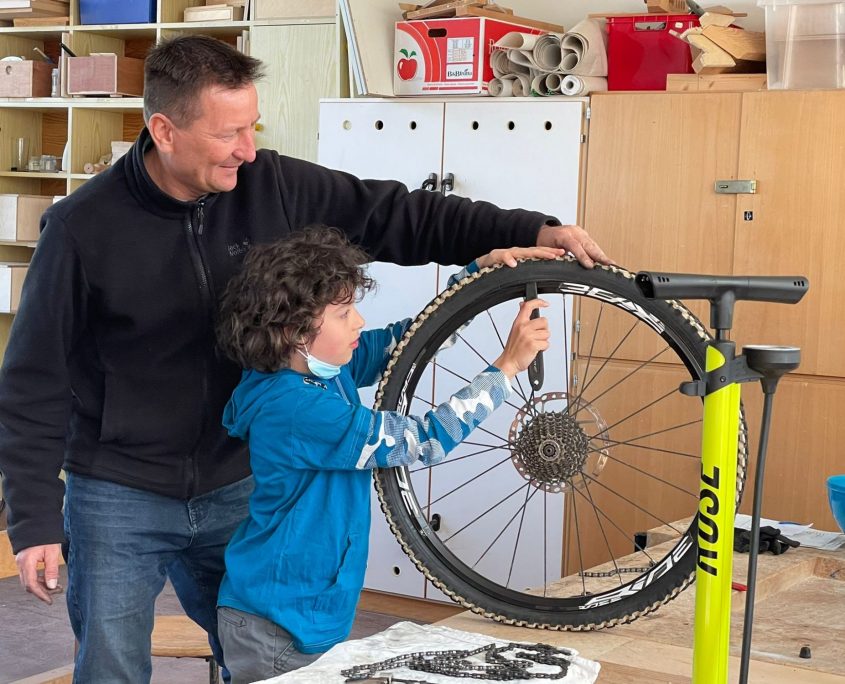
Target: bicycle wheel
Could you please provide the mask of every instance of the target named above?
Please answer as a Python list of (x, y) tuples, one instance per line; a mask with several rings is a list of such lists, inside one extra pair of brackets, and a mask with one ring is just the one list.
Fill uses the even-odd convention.
[[(570, 259), (525, 261), (515, 268), (487, 268), (438, 295), (418, 316), (393, 354), (375, 397), (378, 408), (419, 415), (447, 399), (500, 354), (518, 305), (532, 284), (551, 306), (542, 310), (552, 329), (552, 347), (544, 354), (545, 384), (534, 392), (525, 373), (515, 379), (511, 397), (439, 465), (376, 470), (375, 488), (391, 529), (412, 561), (439, 590), (473, 612), (510, 624), (557, 629), (595, 629), (631, 621), (675, 597), (694, 578), (701, 432), (701, 401), (679, 393), (680, 381), (702, 378), (708, 332), (680, 302), (646, 300), (635, 285), (632, 274), (616, 266), (586, 270)], [(745, 422), (741, 414), (738, 455), (737, 504), (744, 484), (747, 458)]]

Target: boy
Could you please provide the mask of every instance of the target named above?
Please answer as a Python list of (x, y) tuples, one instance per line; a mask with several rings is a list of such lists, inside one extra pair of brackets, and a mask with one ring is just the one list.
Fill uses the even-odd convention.
[[(428, 466), (438, 462), (511, 394), (510, 379), (527, 368), (538, 352), (548, 347), (549, 331), (545, 318), (530, 319), (531, 311), (547, 305), (541, 299), (522, 303), (501, 357), (449, 400), (419, 418), (362, 407), (356, 389), (377, 382), (410, 320), (362, 333), (364, 321), (355, 309), (356, 296), (374, 286), (362, 268), (366, 255), (335, 230), (315, 225), (273, 244), (255, 247), (246, 257), (243, 271), (232, 279), (223, 296), (217, 334), (223, 351), (246, 369), (225, 410), (223, 423), (230, 435), (248, 440), (255, 483), (247, 518), (236, 531), (226, 551), (226, 572), (218, 599), (219, 636), (233, 684), (269, 678), (305, 665), (348, 636), (364, 579), (370, 519), (371, 468), (401, 466), (420, 460)], [(496, 250), (469, 265), (467, 273), (499, 262), (514, 266), (518, 257), (555, 258), (564, 250), (548, 248)]]

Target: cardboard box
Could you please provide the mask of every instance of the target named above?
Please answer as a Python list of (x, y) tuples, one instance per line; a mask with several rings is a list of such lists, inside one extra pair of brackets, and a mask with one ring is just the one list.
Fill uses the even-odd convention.
[(184, 9), (184, 22), (203, 21), (240, 21), (244, 19), (244, 5), (232, 5), (215, 3), (204, 6), (196, 7), (189, 7)]
[(67, 58), (67, 91), (69, 95), (113, 95), (142, 96), (144, 80), (144, 59), (123, 57), (108, 53)]
[(336, 15), (337, 9), (336, 0), (253, 0), (253, 7), (254, 19), (280, 19), (314, 17), (332, 17)]
[(22, 286), (27, 272), (28, 263), (0, 263), (0, 313), (13, 313), (17, 311), (20, 303)]
[(54, 67), (45, 62), (28, 60), (16, 62), (12, 61), (0, 62), (0, 97), (49, 97), (51, 93), (51, 74)]
[(487, 83), (493, 78), (490, 59), (492, 45), (510, 31), (537, 34), (546, 33), (542, 30), (513, 24), (503, 21), (479, 17), (463, 17), (396, 22), (393, 78), (395, 95), (468, 94), (487, 94)]
[(41, 215), (53, 202), (52, 197), (14, 194), (0, 194), (0, 240), (14, 242), (36, 242), (39, 238), (39, 227)]

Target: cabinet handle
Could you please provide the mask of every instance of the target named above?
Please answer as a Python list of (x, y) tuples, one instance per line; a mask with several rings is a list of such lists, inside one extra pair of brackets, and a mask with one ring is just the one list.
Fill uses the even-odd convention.
[(430, 173), (426, 179), (421, 183), (420, 189), (425, 190), (433, 191), (436, 189), (438, 177), (436, 173)]
[(454, 173), (446, 173), (441, 182), (440, 190), (444, 195), (448, 192), (452, 191), (454, 187)]

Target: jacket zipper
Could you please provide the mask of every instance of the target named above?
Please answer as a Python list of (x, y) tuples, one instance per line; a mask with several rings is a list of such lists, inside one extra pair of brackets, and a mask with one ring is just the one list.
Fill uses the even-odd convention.
[[(187, 228), (190, 257), (199, 281), (199, 288), (202, 301), (207, 312), (212, 316), (213, 299), (211, 295), (208, 272), (200, 244), (200, 240), (204, 227), (204, 202), (197, 202), (196, 214), (196, 231), (192, 222), (193, 216), (189, 216)], [(197, 452), (201, 445), (208, 418), (207, 413), (207, 408), (209, 404), (208, 387), (208, 357), (204, 352), (203, 357), (202, 382), (202, 398), (203, 411), (201, 419), (201, 429), (195, 445), (188, 458), (188, 476), (185, 485), (185, 497), (190, 498), (195, 496), (198, 479)]]

